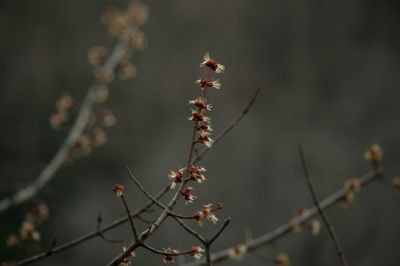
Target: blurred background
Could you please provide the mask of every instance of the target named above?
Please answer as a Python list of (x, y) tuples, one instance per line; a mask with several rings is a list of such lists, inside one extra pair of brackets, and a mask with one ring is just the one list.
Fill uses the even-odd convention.
[[(297, 143), (302, 143), (311, 176), (320, 200), (341, 188), (346, 179), (360, 176), (370, 170), (368, 162), (363, 159), (363, 153), (373, 143), (378, 142), (384, 149), (384, 164), (388, 170), (385, 182), (374, 182), (357, 194), (354, 202), (345, 210), (335, 206), (327, 211), (351, 265), (399, 265), (399, 195), (387, 185), (393, 177), (400, 175), (399, 103), (400, 37), (399, 1), (322, 1), (270, 0), (236, 1), (222, 0), (186, 1), (143, 1), (150, 10), (149, 22), (142, 28), (148, 39), (148, 49), (134, 55), (132, 62), (136, 65), (138, 73), (135, 79), (112, 82), (108, 101), (95, 110), (109, 109), (116, 115), (117, 125), (107, 130), (108, 142), (87, 156), (60, 170), (48, 186), (35, 199), (0, 215), (0, 261), (20, 258), (20, 249), (4, 245), (9, 234), (18, 234), (26, 213), (39, 203), (46, 202), (50, 207), (50, 217), (38, 227), (43, 237), (40, 245), (46, 250), (55, 236), (59, 244), (95, 230), (97, 214), (101, 211), (105, 225), (126, 213), (111, 190), (115, 183), (126, 185), (125, 194), (132, 210), (140, 207), (148, 200), (133, 186), (124, 167), (129, 165), (139, 180), (154, 194), (166, 185), (168, 170), (183, 167), (186, 161), (192, 126), (186, 121), (191, 111), (186, 102), (200, 94), (194, 81), (205, 74), (198, 66), (205, 51), (227, 67), (226, 72), (218, 77), (222, 83), (221, 91), (211, 90), (207, 99), (215, 107), (211, 114), (216, 135), (237, 117), (249, 101), (258, 85), (263, 87), (255, 105), (239, 125), (204, 158), (202, 164), (208, 171), (206, 185), (195, 186), (196, 204), (186, 208), (181, 200), (177, 210), (189, 213), (210, 202), (223, 202), (226, 208), (216, 214), (221, 220), (231, 216), (231, 223), (212, 248), (216, 251), (244, 241), (244, 228), (249, 227), (254, 237), (266, 233), (292, 218), (297, 207), (312, 205), (298, 156)], [(124, 10), (130, 1), (21, 1), (1, 0), (0, 5), (0, 111), (0, 196), (6, 196), (35, 178), (56, 152), (68, 131), (54, 131), (49, 124), (49, 116), (54, 112), (56, 99), (66, 91), (80, 103), (92, 79), (92, 68), (87, 61), (87, 50), (93, 46), (103, 45), (111, 50), (116, 42), (99, 19), (104, 8), (111, 5)], [(326, 229), (322, 228), (320, 236), (314, 237), (306, 230), (288, 235), (271, 245), (262, 248), (257, 252), (268, 259), (261, 260), (250, 254), (240, 261), (227, 261), (219, 265), (272, 265), (276, 253), (284, 252), (289, 255), (292, 265), (339, 265), (338, 259)], [(121, 246), (96, 238), (33, 265), (103, 265), (120, 252)], [(183, 251), (197, 242), (171, 221), (153, 235), (150, 241), (156, 248), (172, 247)], [(162, 265), (162, 257), (139, 249), (134, 265)], [(105, 234), (110, 238), (131, 242), (128, 223)], [(210, 234), (218, 228), (207, 222), (202, 232)], [(158, 213), (145, 214), (149, 220)]]

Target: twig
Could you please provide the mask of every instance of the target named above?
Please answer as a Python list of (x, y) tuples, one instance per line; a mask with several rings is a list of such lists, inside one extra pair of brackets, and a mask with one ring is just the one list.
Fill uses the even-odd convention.
[[(65, 140), (49, 163), (46, 166), (40, 173), (36, 180), (13, 195), (5, 198), (0, 201), (0, 213), (1, 213), (30, 199), (36, 195), (54, 176), (57, 171), (63, 163), (71, 148), (76, 142), (77, 139), (84, 129), (90, 114), (95, 97), (95, 94), (97, 82), (95, 81), (89, 88), (76, 119), (74, 124)], [(123, 56), (124, 52), (128, 46), (128, 39), (121, 37), (115, 47), (110, 56), (104, 65), (104, 69), (109, 72), (112, 73), (115, 68)]]
[(332, 225), (324, 211), (322, 210), (320, 206), (314, 189), (310, 178), (306, 164), (305, 159), (302, 148), (302, 147), (299, 143), (298, 148), (298, 150), (300, 157), (306, 180), (314, 203), (327, 228), (330, 236), (333, 242), (340, 260), (343, 266), (347, 266), (348, 264), (345, 256), (342, 250), (341, 245), (336, 234)]
[[(101, 231), (102, 216), (101, 212), (98, 213), (97, 222), (97, 229), (99, 233), (99, 236), (104, 240), (107, 242), (114, 243), (121, 243), (124, 241), (120, 240), (117, 240), (109, 239), (106, 237), (105, 236)], [(56, 246), (54, 245), (52, 248), (53, 248)]]
[(129, 220), (133, 234), (134, 234), (134, 239), (137, 240), (138, 238), (138, 237), (135, 225), (133, 221), (133, 218), (132, 218), (130, 210), (125, 199), (124, 195), (121, 195), (120, 197), (122, 200), (126, 211), (128, 215)]
[[(246, 246), (248, 252), (251, 252), (260, 248), (264, 246), (281, 238), (292, 231), (292, 226), (290, 221), (279, 226), (273, 230), (263, 235), (251, 240), (248, 240), (240, 245)], [(346, 189), (342, 188), (321, 201), (319, 203), (320, 208), (324, 210), (334, 205), (341, 200), (343, 196), (347, 193)], [(372, 171), (359, 178), (360, 183), (363, 187), (368, 184), (373, 180), (377, 178), (382, 176), (384, 172), (384, 168), (380, 167), (377, 171)], [(298, 224), (302, 224), (319, 213), (315, 205), (306, 212), (306, 213), (291, 220)], [(229, 259), (229, 252), (232, 248), (227, 248), (211, 255), (212, 262), (221, 262)], [(194, 262), (186, 264), (185, 266), (195, 266), (206, 265), (205, 260), (202, 261)]]
[(205, 247), (205, 251), (206, 263), (207, 266), (211, 266), (212, 265), (211, 254), (211, 245), (219, 236), (229, 224), (230, 220), (230, 218), (227, 218), (224, 222), (224, 223), (214, 235), (211, 239), (207, 240), (204, 242), (203, 243)]

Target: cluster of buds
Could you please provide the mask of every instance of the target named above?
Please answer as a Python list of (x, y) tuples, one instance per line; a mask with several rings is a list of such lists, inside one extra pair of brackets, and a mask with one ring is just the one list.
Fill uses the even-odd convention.
[(275, 265), (288, 266), (290, 265), (290, 261), (288, 255), (285, 253), (281, 253), (277, 255), (276, 254), (275, 261)]
[[(127, 266), (131, 265), (131, 258), (135, 258), (136, 257), (136, 253), (133, 251), (131, 252), (130, 252), (128, 256), (123, 259), (123, 261), (118, 265), (123, 266)], [(121, 254), (125, 252), (126, 252), (126, 247), (125, 244), (122, 248), (122, 250)]]
[(170, 263), (175, 263), (175, 256), (172, 255), (174, 254), (175, 254), (179, 252), (180, 251), (170, 248), (164, 249), (164, 252), (167, 253), (172, 254), (170, 255), (164, 255), (164, 256), (163, 260), (165, 264)]
[(183, 181), (183, 177), (184, 167), (176, 172), (172, 170), (170, 170), (170, 173), (168, 175), (168, 179), (172, 180), (172, 185), (171, 183), (170, 189), (173, 190), (176, 186), (177, 185), (182, 183)]
[[(195, 122), (195, 127), (198, 132), (198, 142), (199, 142), (205, 145), (209, 148), (211, 148), (214, 142), (212, 138), (210, 137), (212, 129), (210, 125), (211, 121), (210, 117), (206, 116), (206, 112), (212, 110), (212, 106), (206, 103), (206, 100), (204, 96), (207, 88), (214, 88), (219, 90), (221, 88), (221, 84), (219, 80), (209, 81), (208, 79), (210, 74), (206, 79), (202, 78), (196, 81), (196, 82), (200, 87), (202, 91), (202, 95), (194, 100), (190, 100), (188, 104), (193, 104), (196, 108), (192, 112), (192, 116), (187, 120)], [(209, 69), (209, 73), (212, 71), (218, 74), (224, 72), (225, 67), (211, 59), (208, 53), (206, 53), (199, 67), (204, 67)]]
[(234, 260), (238, 260), (242, 259), (247, 252), (247, 247), (244, 245), (237, 245), (229, 249), (228, 254), (230, 259)]
[(190, 165), (189, 169), (190, 177), (192, 180), (200, 184), (204, 183), (206, 180), (205, 176), (201, 173), (206, 172), (206, 170), (204, 167), (200, 166), (195, 167), (194, 165)]
[(121, 197), (123, 195), (123, 191), (124, 187), (123, 185), (115, 184), (113, 189), (111, 190), (116, 193), (116, 197)]
[(182, 196), (183, 196), (185, 200), (185, 204), (191, 203), (195, 202), (194, 201), (197, 197), (191, 194), (191, 193), (193, 189), (193, 187), (188, 187), (182, 192)]
[(198, 260), (201, 259), (201, 258), (203, 254), (201, 253), (205, 252), (205, 250), (197, 246), (192, 246), (192, 249), (190, 253), (189, 254), (193, 257)]
[(383, 153), (382, 149), (379, 145), (379, 144), (376, 143), (372, 145), (371, 146), (364, 154), (364, 159), (365, 159), (370, 162), (371, 165), (375, 167), (375, 165), (376, 167), (383, 158)]
[(202, 211), (196, 211), (195, 214), (195, 219), (200, 227), (204, 226), (203, 225), (203, 218), (207, 218), (207, 219), (215, 224), (217, 223), (219, 219), (218, 219), (214, 213), (214, 211), (224, 208), (222, 203), (217, 203), (217, 207), (215, 208), (211, 208), (212, 204), (213, 203), (202, 206), (204, 207)]

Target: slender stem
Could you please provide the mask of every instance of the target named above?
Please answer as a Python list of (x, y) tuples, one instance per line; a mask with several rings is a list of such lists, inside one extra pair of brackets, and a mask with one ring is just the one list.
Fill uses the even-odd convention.
[(327, 216), (320, 206), (314, 189), (309, 175), (304, 156), (302, 147), (299, 143), (298, 148), (298, 150), (303, 168), (308, 187), (310, 191), (313, 201), (328, 230), (330, 236), (333, 242), (340, 260), (342, 265), (347, 266), (348, 264), (345, 256), (342, 250), (341, 245), (335, 232), (331, 222), (329, 220)]
[(138, 238), (138, 237), (135, 225), (133, 221), (133, 218), (131, 217), (131, 213), (126, 201), (124, 195), (121, 195), (121, 198), (123, 202), (126, 212), (127, 212), (132, 231), (134, 235), (134, 239), (137, 240)]

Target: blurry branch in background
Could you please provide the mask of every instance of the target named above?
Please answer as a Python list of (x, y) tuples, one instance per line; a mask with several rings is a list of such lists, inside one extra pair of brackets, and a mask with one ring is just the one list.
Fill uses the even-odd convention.
[[(48, 250), (52, 251), (50, 252), (46, 251), (38, 254), (26, 259), (10, 264), (15, 266), (20, 265), (26, 265), (45, 258), (60, 252), (76, 246), (89, 240), (96, 237), (100, 237), (104, 239), (104, 233), (113, 229), (125, 223), (129, 220), (129, 216), (125, 216), (119, 218), (107, 225), (102, 227), (98, 227), (96, 231), (77, 238), (73, 240), (66, 243), (55, 246)], [(260, 92), (260, 88), (258, 88), (249, 102), (237, 118), (230, 123), (215, 139), (214, 145), (209, 148), (205, 147), (194, 160), (196, 163), (202, 160), (205, 154), (210, 150), (214, 149), (216, 144), (224, 138), (248, 112), (251, 107), (255, 102), (256, 98)], [(139, 218), (141, 214), (147, 211), (154, 205), (155, 201), (152, 198), (147, 204), (137, 211), (130, 216), (133, 218)], [(170, 191), (170, 183), (160, 190), (154, 198), (158, 201), (168, 192)], [(113, 243), (118, 241), (112, 240)]]
[[(293, 224), (295, 223), (299, 225), (304, 224), (307, 220), (319, 214), (316, 206), (313, 206), (301, 215), (296, 217), (288, 222), (281, 225), (269, 232), (256, 238), (250, 239), (243, 243), (231, 247), (215, 253), (211, 254), (211, 258), (212, 262), (221, 262), (226, 260), (235, 259), (235, 256), (243, 256), (248, 252), (252, 252), (283, 237), (287, 234), (293, 231)], [(342, 201), (348, 192), (348, 188), (342, 188), (318, 203), (322, 211)], [(373, 171), (366, 174), (358, 179), (361, 186), (364, 186), (370, 183), (374, 179), (382, 177), (385, 169), (381, 167)], [(207, 265), (203, 259), (202, 261), (197, 261), (185, 264), (185, 266), (192, 266)]]
[[(117, 67), (120, 72), (119, 75), (126, 79), (132, 73), (133, 69), (130, 63), (124, 62), (127, 58), (131, 56), (133, 49), (141, 49), (143, 45), (144, 39), (143, 34), (136, 28), (145, 22), (146, 16), (144, 9), (137, 4), (132, 4), (128, 10), (129, 19), (121, 20), (121, 16), (115, 9), (108, 9), (103, 16), (103, 20), (111, 20), (109, 30), (112, 35), (119, 36), (119, 39), (109, 57), (105, 60), (103, 65), (95, 69), (95, 79), (89, 88), (73, 125), (65, 140), (49, 163), (44, 168), (33, 182), (13, 195), (5, 198), (0, 201), (0, 213), (1, 213), (34, 197), (54, 177), (57, 171), (63, 164), (70, 154), (71, 150), (76, 144), (85, 128), (91, 114), (92, 106), (96, 99), (96, 91), (99, 87), (112, 80)], [(106, 51), (104, 47), (96, 47), (89, 50), (89, 61), (94, 65), (100, 65), (103, 61)], [(51, 120), (52, 126), (57, 126), (65, 121), (66, 117), (64, 113), (57, 113), (61, 116), (53, 116), (61, 120)]]
[(318, 202), (318, 200), (314, 189), (310, 178), (306, 164), (305, 159), (302, 148), (302, 147), (299, 143), (298, 147), (298, 151), (300, 156), (301, 162), (308, 187), (310, 191), (312, 198), (313, 201), (328, 230), (330, 236), (333, 242), (338, 255), (341, 262), (343, 266), (347, 266), (348, 265), (347, 260), (342, 250), (341, 245), (335, 232), (331, 222), (329, 220), (327, 216), (321, 208)]

